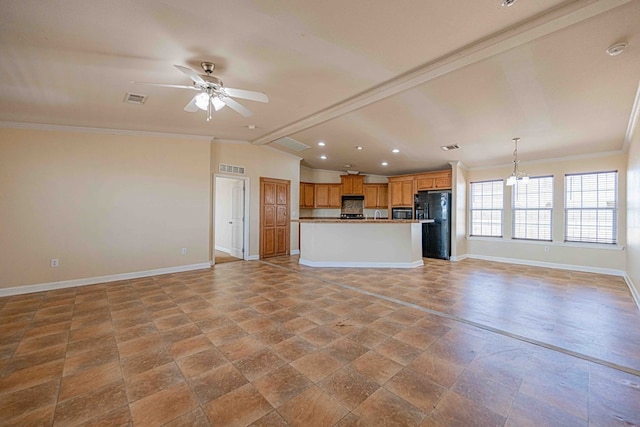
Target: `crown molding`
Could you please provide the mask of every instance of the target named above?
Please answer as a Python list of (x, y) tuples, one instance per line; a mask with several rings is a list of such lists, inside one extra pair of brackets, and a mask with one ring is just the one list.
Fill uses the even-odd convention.
[(623, 150), (626, 154), (629, 148), (635, 132), (636, 126), (640, 116), (640, 82), (636, 93), (629, 120), (628, 126), (626, 132), (623, 146)]
[(80, 133), (107, 134), (112, 135), (135, 136), (150, 136), (168, 138), (173, 138), (206, 141), (211, 141), (216, 137), (187, 134), (182, 134), (158, 132), (117, 129), (85, 127), (60, 125), (14, 122), (0, 121), (0, 128), (7, 128), (53, 131), (60, 131)]

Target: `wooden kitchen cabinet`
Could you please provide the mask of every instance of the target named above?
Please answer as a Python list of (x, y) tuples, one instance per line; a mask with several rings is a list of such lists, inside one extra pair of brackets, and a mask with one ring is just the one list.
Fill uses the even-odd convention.
[(365, 208), (370, 209), (388, 208), (388, 184), (364, 184)]
[(342, 190), (342, 194), (355, 195), (360, 195), (364, 194), (364, 176), (360, 175), (341, 175)]
[(342, 188), (341, 184), (315, 184), (314, 192), (315, 200), (314, 208), (341, 208), (341, 192)]
[(313, 183), (309, 183), (301, 182), (300, 187), (299, 204), (300, 208), (314, 208), (315, 196), (314, 198), (315, 190), (314, 192), (315, 186)]
[(414, 187), (414, 176), (404, 176), (400, 177), (389, 177), (389, 190), (391, 205), (393, 207), (413, 207), (414, 203), (413, 198), (415, 192)]
[(432, 172), (416, 175), (415, 178), (417, 191), (439, 190), (444, 189), (451, 189), (451, 171), (438, 171), (436, 172)]

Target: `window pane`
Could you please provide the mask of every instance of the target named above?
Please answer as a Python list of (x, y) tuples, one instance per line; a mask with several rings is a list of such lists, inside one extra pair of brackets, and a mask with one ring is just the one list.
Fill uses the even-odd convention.
[(470, 184), (470, 235), (479, 236), (502, 236), (502, 220), (503, 198), (503, 180), (495, 181), (479, 182)]
[(522, 239), (551, 240), (551, 210), (553, 206), (553, 176), (546, 177), (531, 177), (527, 186), (518, 183), (513, 187), (513, 238)]
[(617, 214), (617, 172), (604, 172), (565, 176), (565, 210), (566, 214), (565, 235), (566, 241), (616, 244), (617, 226), (616, 220)]

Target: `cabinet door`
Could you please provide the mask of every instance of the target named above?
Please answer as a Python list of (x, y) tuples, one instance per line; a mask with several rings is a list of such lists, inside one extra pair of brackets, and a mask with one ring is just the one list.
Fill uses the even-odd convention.
[(402, 206), (402, 181), (392, 181), (389, 185), (390, 196), (391, 200), (391, 205), (395, 207), (396, 206)]
[(335, 208), (342, 208), (341, 198), (342, 190), (342, 186), (338, 184), (329, 184), (328, 187), (328, 207)]
[(450, 189), (451, 187), (451, 175), (445, 175), (447, 176), (436, 177), (435, 180), (435, 188), (440, 189)]
[(379, 187), (376, 185), (365, 185), (364, 188), (365, 204), (365, 208), (373, 209), (379, 207)]
[(328, 207), (329, 203), (329, 184), (316, 184), (314, 194), (315, 192), (315, 202), (314, 207)]
[(421, 191), (424, 190), (429, 190), (435, 188), (435, 181), (433, 177), (426, 177), (422, 176), (417, 178), (416, 183), (417, 181), (417, 190)]
[(303, 183), (304, 188), (304, 192), (303, 196), (301, 195), (302, 202), (302, 206), (306, 208), (313, 208), (314, 206), (314, 184), (308, 183)]
[(408, 206), (413, 207), (414, 202), (413, 201), (413, 181), (401, 181), (401, 192), (402, 206)]
[(357, 194), (359, 195), (364, 194), (364, 176), (358, 176), (360, 175), (356, 176), (352, 176), (352, 188), (353, 194)]
[(388, 186), (385, 184), (381, 184), (378, 186), (377, 203), (377, 207), (380, 208), (388, 208)]

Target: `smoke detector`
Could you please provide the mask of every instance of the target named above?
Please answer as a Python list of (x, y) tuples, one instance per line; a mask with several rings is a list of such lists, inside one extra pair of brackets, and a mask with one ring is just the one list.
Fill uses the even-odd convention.
[(622, 53), (624, 50), (628, 45), (626, 42), (621, 42), (613, 45), (609, 47), (606, 51), (607, 54), (611, 56), (616, 56)]

